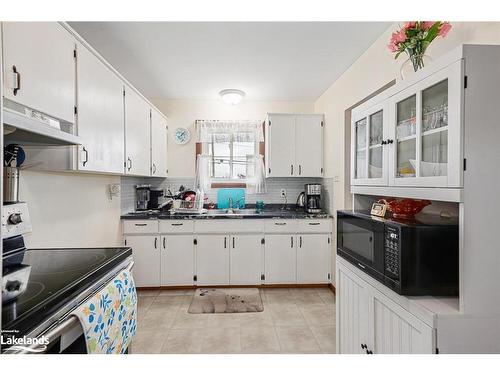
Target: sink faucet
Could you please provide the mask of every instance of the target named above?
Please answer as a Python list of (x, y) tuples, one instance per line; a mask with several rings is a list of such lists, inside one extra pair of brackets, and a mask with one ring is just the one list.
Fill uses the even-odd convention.
[(230, 197), (228, 199), (228, 208), (227, 213), (232, 214), (234, 212), (233, 209), (233, 199), (234, 198)]

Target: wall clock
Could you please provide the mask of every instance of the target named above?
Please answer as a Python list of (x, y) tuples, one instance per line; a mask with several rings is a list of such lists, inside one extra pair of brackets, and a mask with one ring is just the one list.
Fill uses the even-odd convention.
[(187, 128), (181, 127), (179, 127), (175, 129), (173, 136), (175, 143), (180, 144), (178, 145), (183, 145), (189, 142), (190, 138), (190, 132)]

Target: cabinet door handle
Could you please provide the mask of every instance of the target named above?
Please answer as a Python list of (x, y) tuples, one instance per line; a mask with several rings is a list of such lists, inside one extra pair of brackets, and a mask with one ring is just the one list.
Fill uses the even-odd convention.
[(166, 237), (163, 237), (163, 248), (166, 249)]
[(320, 225), (320, 223), (318, 222), (311, 222), (307, 224), (313, 226)]
[(158, 238), (156, 236), (155, 238), (154, 245), (155, 249), (157, 249), (157, 242)]
[(388, 139), (387, 142), (387, 144), (393, 144), (394, 140), (392, 139)]
[(85, 166), (88, 161), (89, 157), (88, 159), (88, 151), (84, 146), (83, 148), (83, 152), (84, 152), (86, 156), (85, 155), (85, 159), (82, 163), (83, 166)]
[(171, 226), (183, 226), (183, 223), (172, 223)]
[(299, 247), (302, 248), (302, 236), (300, 236), (299, 239)]
[(365, 344), (361, 344), (361, 349), (367, 349), (367, 346)]
[(294, 246), (294, 239), (292, 235), (291, 237), (291, 248), (295, 247)]
[(292, 163), (291, 168), (291, 175), (293, 175), (293, 169), (294, 171), (293, 165)]
[(299, 163), (299, 175), (301, 175), (301, 166)]
[(146, 226), (148, 225), (144, 223), (136, 223), (133, 225), (141, 227)]
[(224, 248), (227, 248), (227, 239), (228, 238), (224, 237)]
[(383, 140), (381, 141), (381, 145), (386, 145), (387, 143), (387, 141)]
[(234, 250), (235, 247), (235, 237), (232, 237), (232, 246)]
[(373, 354), (372, 350), (366, 350), (366, 353), (369, 354)]
[(152, 165), (152, 174), (156, 174), (156, 166), (154, 162)]
[(12, 68), (13, 72), (14, 85), (13, 92), (14, 96), (16, 96), (18, 92), (21, 88), (21, 77), (20, 73), (15, 65), (14, 64)]
[(274, 225), (282, 226), (287, 224), (284, 222), (275, 222)]
[(127, 156), (127, 163), (128, 165), (127, 170), (130, 171), (132, 167), (132, 161), (129, 156), (128, 158)]

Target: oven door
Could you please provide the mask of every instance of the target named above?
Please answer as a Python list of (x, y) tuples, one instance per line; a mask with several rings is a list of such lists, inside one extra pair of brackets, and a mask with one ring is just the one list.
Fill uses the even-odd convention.
[(344, 258), (355, 265), (366, 273), (383, 282), (384, 278), (384, 223), (376, 221), (367, 216), (362, 215), (358, 216), (351, 213), (338, 212), (337, 219), (337, 240), (338, 246), (337, 253)]

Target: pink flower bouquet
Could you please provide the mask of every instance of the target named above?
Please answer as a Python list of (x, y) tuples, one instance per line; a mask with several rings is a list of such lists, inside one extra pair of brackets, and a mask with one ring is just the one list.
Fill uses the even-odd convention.
[(415, 71), (423, 67), (423, 56), (427, 48), (436, 37), (445, 37), (451, 29), (451, 26), (449, 22), (437, 21), (412, 21), (410, 22), (406, 22), (402, 28), (392, 34), (390, 42), (388, 45), (389, 51), (396, 53), (395, 58), (397, 59), (401, 53), (406, 52), (409, 56), (413, 64), (413, 67)]

